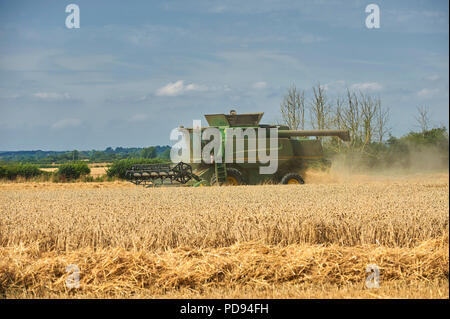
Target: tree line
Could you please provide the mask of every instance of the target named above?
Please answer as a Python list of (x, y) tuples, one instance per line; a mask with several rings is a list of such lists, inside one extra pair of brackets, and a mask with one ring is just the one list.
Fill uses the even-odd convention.
[(419, 153), (432, 152), (439, 158), (440, 166), (448, 166), (448, 135), (446, 127), (432, 126), (428, 107), (418, 106), (414, 117), (418, 131), (412, 131), (399, 138), (392, 136), (391, 131), (391, 115), (389, 107), (383, 105), (380, 97), (362, 91), (346, 90), (344, 94), (338, 96), (332, 100), (327, 96), (327, 92), (324, 86), (318, 84), (312, 88), (312, 93), (309, 99), (305, 99), (305, 90), (299, 89), (294, 85), (289, 88), (280, 103), (281, 123), (295, 130), (309, 128), (321, 130), (326, 129), (338, 129), (350, 131), (351, 142), (343, 142), (335, 137), (322, 138), (324, 150), (328, 157), (333, 157), (337, 155), (349, 163), (356, 163), (363, 167), (380, 167), (398, 164), (404, 167), (412, 165), (414, 160), (411, 156)]
[(87, 161), (92, 163), (107, 162), (112, 162), (118, 160), (130, 158), (158, 158), (166, 160), (170, 159), (170, 146), (161, 146), (153, 146), (141, 148), (132, 148), (116, 147), (114, 150), (111, 146), (102, 151), (98, 150), (82, 151), (75, 150), (71, 151), (43, 151), (39, 150), (35, 151), (14, 151), (0, 152), (0, 163), (16, 162), (40, 164), (41, 167), (51, 167), (53, 163), (59, 164), (71, 161)]

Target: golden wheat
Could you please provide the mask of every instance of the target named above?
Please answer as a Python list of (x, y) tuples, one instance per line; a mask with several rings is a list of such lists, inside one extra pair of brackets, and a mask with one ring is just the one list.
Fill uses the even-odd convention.
[[(158, 188), (146, 189), (119, 182), (59, 184), (53, 183), (6, 183), (0, 185), (0, 292), (5, 296), (36, 297), (71, 297), (64, 284), (66, 276), (65, 267), (72, 263), (80, 266), (82, 287), (75, 293), (81, 297), (150, 297), (185, 296), (197, 297), (230, 296), (279, 296), (292, 297), (300, 288), (304, 296), (331, 297), (319, 289), (327, 286), (337, 297), (356, 296), (389, 297), (391, 292), (394, 297), (448, 297), (448, 270), (449, 196), (448, 174), (407, 178), (361, 178), (323, 184), (323, 179), (309, 176), (311, 184), (295, 186), (268, 185), (236, 187)], [(380, 268), (384, 291), (370, 293), (364, 290), (365, 266), (375, 262)], [(415, 288), (414, 293), (406, 294), (408, 285)]]
[(69, 289), (65, 285), (65, 267), (70, 264), (75, 264), (79, 267), (81, 275), (81, 283), (77, 293), (97, 297), (124, 295), (149, 294), (160, 295), (165, 293), (189, 289), (194, 292), (201, 292), (206, 289), (233, 289), (251, 286), (256, 289), (289, 283), (289, 285), (306, 285), (343, 287), (358, 286), (363, 289), (367, 264), (375, 264), (379, 267), (381, 285), (392, 282), (443, 282), (449, 278), (449, 255), (448, 236), (437, 240), (429, 240), (414, 248), (388, 248), (375, 245), (366, 245), (353, 247), (309, 245), (268, 246), (255, 243), (236, 244), (229, 247), (219, 248), (193, 249), (188, 247), (172, 249), (164, 252), (130, 251), (119, 248), (95, 250), (88, 248), (67, 252), (53, 252), (43, 253), (38, 244), (26, 247), (0, 248), (0, 293), (10, 293), (19, 287), (34, 296), (69, 293)]
[(336, 184), (332, 185), (319, 184), (302, 187), (280, 186), (266, 186), (190, 188), (160, 188), (148, 189), (137, 187), (97, 189), (93, 188), (75, 189), (64, 189), (0, 190), (0, 246), (6, 246), (39, 242), (44, 250), (67, 250), (88, 247), (96, 248), (121, 247), (127, 249), (163, 249), (181, 246), (200, 247), (219, 247), (228, 246), (237, 242), (258, 241), (264, 244), (336, 244), (349, 246), (379, 243), (384, 246), (397, 247), (412, 246), (421, 241), (442, 236), (448, 231), (449, 210), (448, 183), (443, 182), (433, 184), (391, 183)]

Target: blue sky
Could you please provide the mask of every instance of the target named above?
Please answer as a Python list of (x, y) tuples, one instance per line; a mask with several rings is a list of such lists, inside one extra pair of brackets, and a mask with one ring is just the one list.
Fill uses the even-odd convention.
[[(320, 83), (326, 87), (330, 103), (348, 88), (359, 89), (380, 97), (383, 105), (390, 108), (392, 133), (398, 136), (415, 128), (414, 117), (418, 105), (428, 106), (433, 124), (448, 126), (449, 108), (449, 2), (444, 0), (402, 1), (317, 0), (305, 1), (119, 1), (16, 1), (0, 1), (0, 150), (36, 150), (104, 149), (109, 146), (145, 146), (169, 143), (170, 130), (180, 125), (191, 126), (194, 119), (203, 119), (203, 113), (227, 113), (231, 108), (241, 112), (265, 112), (263, 123), (272, 123), (279, 119), (279, 105), (283, 95), (291, 84), (306, 90), (308, 99), (313, 85)], [(365, 7), (371, 3), (380, 5), (381, 29), (367, 29)], [(75, 2), (80, 8), (80, 29), (67, 29), (65, 6)]]

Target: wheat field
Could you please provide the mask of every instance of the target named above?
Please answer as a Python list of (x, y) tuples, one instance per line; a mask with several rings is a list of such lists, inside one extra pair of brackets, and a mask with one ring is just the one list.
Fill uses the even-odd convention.
[[(105, 175), (108, 168), (108, 165), (111, 163), (98, 163), (94, 164), (90, 164), (88, 165), (90, 169), (90, 176), (97, 177)], [(51, 167), (49, 168), (40, 168), (40, 170), (47, 172), (56, 172), (58, 169), (58, 167)]]
[[(5, 297), (42, 298), (272, 298), (449, 298), (449, 194), (448, 173), (401, 176), (343, 176), (312, 172), (306, 176), (306, 185), (270, 185), (223, 187), (144, 188), (121, 182), (105, 183), (0, 183), (0, 294)], [(380, 289), (365, 288), (366, 266), (374, 263), (380, 268)], [(65, 284), (67, 276), (66, 266), (76, 264), (80, 270), (80, 288), (70, 290)]]

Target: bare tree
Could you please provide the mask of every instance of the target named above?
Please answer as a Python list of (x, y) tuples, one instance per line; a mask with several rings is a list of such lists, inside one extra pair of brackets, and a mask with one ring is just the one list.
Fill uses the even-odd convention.
[(304, 129), (305, 125), (305, 104), (304, 91), (298, 90), (293, 84), (289, 89), (287, 93), (283, 98), (283, 100), (280, 106), (281, 110), (282, 119), (283, 123), (293, 130)]
[[(336, 103), (334, 108), (332, 108), (331, 113), (331, 126), (337, 129), (341, 129), (344, 130), (348, 129), (345, 124), (344, 117), (343, 118), (344, 106), (344, 101), (339, 95), (336, 99)], [(329, 144), (329, 147), (332, 147), (332, 145), (335, 145), (338, 152), (341, 150), (342, 142), (339, 138), (333, 138), (332, 140), (334, 143)]]
[(415, 118), (419, 127), (421, 130), (422, 134), (430, 128), (430, 124), (429, 111), (428, 107), (424, 106), (420, 106), (418, 107), (417, 108), (417, 116), (415, 116)]
[(377, 103), (376, 122), (376, 132), (377, 138), (379, 143), (382, 143), (385, 137), (389, 132), (390, 131), (390, 127), (388, 125), (390, 117), (390, 109), (388, 108), (384, 108), (382, 107), (380, 99), (377, 99)]
[(372, 142), (375, 132), (376, 124), (375, 119), (376, 121), (376, 115), (378, 106), (381, 105), (379, 99), (373, 99), (370, 95), (360, 92), (359, 94), (360, 98), (361, 114), (362, 127), (361, 138), (363, 142), (362, 149), (368, 144)]
[(338, 129), (346, 129), (343, 117), (343, 104), (344, 102), (342, 98), (341, 97), (337, 97), (336, 102), (336, 106), (333, 111), (334, 111), (333, 120), (332, 119), (335, 128)]
[(342, 128), (349, 130), (351, 139), (351, 147), (353, 148), (359, 145), (361, 141), (360, 129), (361, 125), (361, 115), (359, 103), (357, 95), (353, 92), (348, 89), (347, 90), (346, 100), (343, 104), (341, 112)]
[[(382, 143), (390, 130), (389, 126), (390, 110), (382, 107), (380, 98), (363, 92), (356, 93), (348, 88), (345, 96), (336, 98), (335, 105), (331, 105), (328, 101), (324, 87), (318, 84), (313, 87), (313, 96), (305, 110), (305, 104), (304, 91), (298, 90), (293, 85), (288, 91), (281, 104), (281, 111), (283, 123), (294, 129), (304, 129), (305, 123), (305, 111), (308, 111), (310, 118), (310, 124), (313, 129), (321, 130), (331, 128), (346, 130), (350, 132), (351, 143), (342, 143), (337, 139), (328, 139), (330, 147), (334, 147), (339, 151), (343, 147), (350, 148), (364, 152), (367, 145), (373, 142)], [(427, 113), (420, 113), (424, 123), (428, 123)]]
[(319, 130), (328, 128), (330, 125), (330, 116), (331, 108), (327, 101), (327, 97), (325, 93), (324, 87), (319, 84), (315, 87), (313, 87), (313, 93), (314, 95), (310, 106), (311, 126), (315, 129), (319, 129)]
[(363, 151), (365, 146), (369, 143), (376, 141), (381, 143), (390, 129), (388, 126), (390, 112), (388, 108), (382, 108), (380, 97), (373, 97), (367, 94), (360, 92), (357, 94), (347, 89), (347, 93), (344, 98), (338, 97), (336, 101), (336, 105), (333, 111), (333, 120), (334, 126), (338, 129), (349, 130), (351, 137), (351, 144), (345, 144), (355, 148), (359, 148)]

